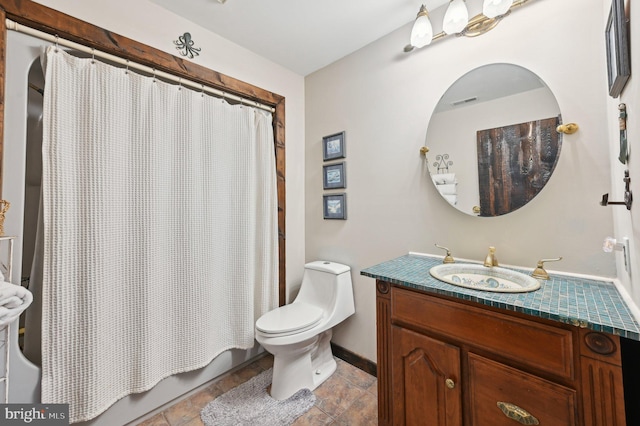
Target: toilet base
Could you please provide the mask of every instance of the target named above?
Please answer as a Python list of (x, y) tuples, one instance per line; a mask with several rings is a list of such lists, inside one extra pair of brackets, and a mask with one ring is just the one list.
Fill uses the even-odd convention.
[(271, 391), (271, 395), (274, 399), (281, 400), (287, 399), (298, 391), (305, 388), (312, 391), (329, 378), (335, 372), (337, 365), (332, 353), (330, 343), (333, 330), (329, 329), (312, 338), (296, 344), (280, 346), (274, 346), (261, 342), (267, 351), (274, 355), (273, 376)]

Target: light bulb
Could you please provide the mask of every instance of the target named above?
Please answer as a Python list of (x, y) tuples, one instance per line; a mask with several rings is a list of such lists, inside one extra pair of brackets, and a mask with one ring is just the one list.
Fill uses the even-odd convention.
[(494, 18), (503, 15), (508, 12), (513, 3), (513, 0), (484, 0), (483, 7), (483, 14), (489, 18)]
[(468, 23), (468, 11), (466, 6), (464, 0), (451, 0), (444, 17), (443, 25), (443, 29), (446, 34), (450, 34), (459, 33), (464, 30)]
[(425, 46), (431, 43), (433, 36), (433, 31), (431, 23), (429, 19), (426, 7), (422, 5), (412, 28), (411, 35), (411, 45), (420, 48)]

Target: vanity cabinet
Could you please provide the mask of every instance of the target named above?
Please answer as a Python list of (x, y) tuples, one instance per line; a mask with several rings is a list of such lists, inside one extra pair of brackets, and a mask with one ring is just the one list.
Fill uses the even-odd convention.
[(429, 294), (377, 280), (377, 326), (378, 348), (379, 425), (440, 425), (506, 426), (527, 425), (572, 426), (626, 425), (619, 337), (596, 332), (579, 327), (494, 308), (450, 297)]

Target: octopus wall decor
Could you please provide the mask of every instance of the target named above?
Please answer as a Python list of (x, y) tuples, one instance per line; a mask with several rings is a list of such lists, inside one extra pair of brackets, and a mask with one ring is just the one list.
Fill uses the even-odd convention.
[(189, 32), (185, 32), (183, 35), (178, 37), (178, 40), (175, 40), (174, 43), (182, 56), (186, 56), (191, 59), (199, 55), (201, 48), (194, 47), (194, 43)]

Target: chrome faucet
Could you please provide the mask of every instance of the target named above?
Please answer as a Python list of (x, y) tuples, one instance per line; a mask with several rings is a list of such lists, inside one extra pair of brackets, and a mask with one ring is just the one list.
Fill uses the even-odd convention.
[(484, 262), (484, 266), (486, 267), (499, 266), (498, 261), (495, 255), (495, 251), (496, 251), (495, 247), (491, 246), (489, 248), (489, 252), (486, 257)]

